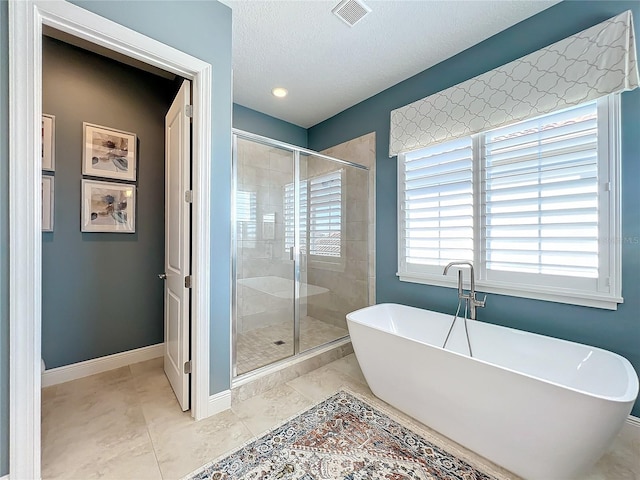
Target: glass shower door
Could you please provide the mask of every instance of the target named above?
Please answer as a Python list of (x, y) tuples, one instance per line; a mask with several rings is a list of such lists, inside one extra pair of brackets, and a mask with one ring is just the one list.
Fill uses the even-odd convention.
[(369, 228), (368, 171), (365, 167), (246, 133), (237, 133), (234, 137), (234, 199), (235, 245), (233, 295), (233, 376), (236, 377), (347, 336), (346, 313), (368, 306), (369, 254), (368, 238)]
[(316, 155), (300, 154), (300, 283), (299, 306), (299, 351), (302, 352), (348, 335), (346, 313), (368, 306), (368, 171)]
[(234, 353), (235, 375), (240, 375), (295, 354), (294, 299), (295, 283), (293, 210), (289, 202), (294, 198), (294, 152), (235, 137), (236, 144), (234, 149), (236, 172), (235, 198), (236, 272), (236, 306), (234, 327), (235, 343)]

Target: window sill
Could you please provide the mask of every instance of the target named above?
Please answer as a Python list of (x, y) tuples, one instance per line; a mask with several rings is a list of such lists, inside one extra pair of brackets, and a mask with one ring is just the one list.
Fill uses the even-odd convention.
[[(568, 290), (564, 291), (557, 288), (551, 290), (540, 287), (520, 287), (512, 285), (485, 282), (480, 280), (475, 282), (477, 292), (503, 295), (538, 300), (610, 310), (617, 310), (618, 304), (623, 303), (623, 298), (615, 296), (579, 293)], [(453, 288), (457, 288), (457, 280), (450, 276), (420, 276), (400, 273), (396, 273), (400, 281)], [(467, 281), (464, 288), (468, 288)]]

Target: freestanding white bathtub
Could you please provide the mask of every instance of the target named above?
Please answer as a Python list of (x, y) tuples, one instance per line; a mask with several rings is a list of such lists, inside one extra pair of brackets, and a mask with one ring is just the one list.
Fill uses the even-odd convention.
[(469, 358), (462, 320), (458, 319), (445, 350), (442, 346), (454, 316), (395, 304), (380, 304), (347, 314), (348, 326), (355, 353), (369, 386), (375, 395), (444, 435), (526, 479), (555, 480), (576, 478), (596, 462), (622, 427), (638, 394), (638, 378), (631, 364), (619, 355), (597, 348), (475, 321), (467, 321), (473, 358)]

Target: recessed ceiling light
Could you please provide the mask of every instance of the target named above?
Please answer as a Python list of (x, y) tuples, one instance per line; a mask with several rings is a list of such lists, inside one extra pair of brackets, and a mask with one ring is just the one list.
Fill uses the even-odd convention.
[(277, 97), (281, 98), (286, 96), (288, 93), (287, 89), (281, 87), (277, 87), (272, 89), (272, 94)]

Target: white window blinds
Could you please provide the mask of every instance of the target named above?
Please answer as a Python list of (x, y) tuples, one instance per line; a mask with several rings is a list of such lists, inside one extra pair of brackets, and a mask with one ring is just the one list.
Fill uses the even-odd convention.
[(285, 185), (283, 194), (284, 200), (284, 246), (285, 252), (289, 252), (291, 248), (295, 245), (295, 221), (294, 184), (290, 183)]
[(478, 287), (484, 291), (614, 309), (622, 300), (620, 293), (619, 106), (619, 96), (613, 95), (519, 123), (399, 155), (398, 168), (398, 274), (402, 280), (448, 286), (453, 280), (442, 276), (442, 267), (452, 261), (466, 260), (474, 263)]
[(255, 242), (257, 235), (257, 215), (256, 192), (239, 190), (236, 197), (236, 208), (237, 216), (236, 216), (238, 232), (238, 240)]
[(309, 254), (314, 255), (332, 257), (341, 257), (342, 221), (342, 169), (316, 177), (309, 180)]
[[(291, 247), (295, 246), (295, 231), (294, 233), (295, 217), (294, 184), (291, 183), (284, 186), (284, 197), (285, 251), (288, 255)], [(303, 180), (300, 184), (300, 240), (303, 244), (301, 247), (301, 253), (306, 253), (307, 210), (307, 182)]]
[(473, 261), (474, 222), (473, 197), (472, 143), (470, 138), (463, 138), (406, 155), (399, 177), (401, 224), (399, 242), (403, 251), (401, 258), (401, 268), (409, 272), (442, 273), (442, 267), (453, 259)]
[(485, 171), (485, 219), (486, 269), (490, 270), (587, 278), (597, 278), (599, 265), (598, 129), (597, 108), (595, 101), (582, 106), (489, 132), (484, 135)]
[[(343, 226), (342, 209), (343, 191), (342, 178), (343, 170), (338, 170), (329, 173), (320, 175), (300, 182), (300, 232), (301, 252), (316, 256), (340, 258), (342, 250), (342, 232)], [(295, 207), (294, 202), (294, 184), (292, 183), (284, 186), (285, 251), (289, 250), (294, 244)]]

